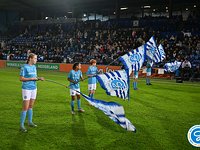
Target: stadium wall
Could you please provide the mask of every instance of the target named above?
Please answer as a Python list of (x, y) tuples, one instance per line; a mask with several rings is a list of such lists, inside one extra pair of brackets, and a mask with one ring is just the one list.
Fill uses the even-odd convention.
[[(53, 70), (63, 72), (68, 72), (73, 69), (72, 68), (73, 64), (68, 64), (60, 63), (62, 64), (56, 63), (46, 63), (38, 62), (36, 65), (36, 66), (38, 69)], [(174, 76), (172, 74), (166, 73), (165, 73), (163, 68), (153, 68), (152, 75), (151, 77), (154, 78), (166, 78), (170, 79)], [(0, 60), (0, 68), (11, 67), (15, 67), (17, 68), (22, 67), (20, 66), (26, 63), (23, 61), (8, 61)], [(121, 68), (121, 66), (114, 66), (98, 65), (98, 68), (101, 73), (109, 72), (115, 70), (120, 70)], [(88, 69), (89, 65), (85, 64), (82, 64), (81, 72), (86, 73)], [(139, 76), (142, 77), (146, 77), (146, 71), (145, 69), (141, 69), (139, 72)], [(132, 73), (131, 76), (132, 78)]]
[[(59, 67), (60, 67), (58, 63), (57, 64), (55, 63), (37, 63), (36, 66), (38, 69), (52, 70), (56, 70), (59, 71)], [(6, 61), (5, 64), (6, 67), (15, 67), (19, 68), (20, 67), (24, 64), (26, 63), (23, 61)]]
[[(36, 65), (36, 66), (38, 69), (53, 70), (63, 72), (68, 72), (73, 69), (72, 68), (73, 64), (68, 64), (60, 63), (62, 64), (56, 63), (44, 63), (38, 62)], [(16, 68), (22, 67), (20, 66), (26, 63), (23, 61), (2, 61), (4, 60), (0, 61), (0, 68), (9, 67), (18, 67)], [(102, 72), (108, 72), (114, 70), (118, 70), (122, 67), (118, 66), (110, 66), (102, 65), (98, 65), (98, 69)], [(81, 72), (86, 73), (88, 69), (89, 65), (85, 64), (82, 64)]]
[(6, 66), (6, 61), (4, 60), (0, 60), (0, 68), (5, 68)]

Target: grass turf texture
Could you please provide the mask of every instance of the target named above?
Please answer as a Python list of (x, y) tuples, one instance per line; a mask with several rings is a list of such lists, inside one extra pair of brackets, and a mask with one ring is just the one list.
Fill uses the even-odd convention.
[[(5, 69), (0, 69), (0, 136), (0, 149), (35, 149), (90, 149), (111, 149), (134, 150), (154, 149), (172, 150), (177, 149), (184, 150), (195, 149), (187, 140), (187, 133), (190, 127), (200, 123), (200, 83), (185, 82), (181, 84), (170, 80), (164, 80), (152, 79), (152, 86), (146, 86), (144, 79), (139, 79), (138, 91), (134, 91), (131, 83), (130, 102), (114, 97), (107, 96), (99, 84), (95, 97), (102, 100), (109, 101), (114, 101), (124, 106), (127, 118), (134, 124), (137, 129), (137, 133), (128, 132), (116, 124), (100, 111), (89, 105), (82, 97), (82, 106), (86, 111), (83, 115), (76, 111), (76, 115), (71, 115), (69, 90), (61, 86), (47, 82), (38, 82), (38, 94), (36, 103), (34, 109), (34, 115), (33, 120), (39, 126), (36, 128), (28, 128), (28, 133), (23, 133), (19, 132), (19, 122), (22, 103), (21, 92), (21, 83), (19, 80), (19, 69), (7, 68)], [(67, 74), (58, 72), (38, 70), (38, 75), (50, 79), (69, 85), (66, 79)], [(81, 82), (81, 91), (88, 95), (87, 86), (87, 81)], [(76, 102), (74, 107), (77, 108)]]

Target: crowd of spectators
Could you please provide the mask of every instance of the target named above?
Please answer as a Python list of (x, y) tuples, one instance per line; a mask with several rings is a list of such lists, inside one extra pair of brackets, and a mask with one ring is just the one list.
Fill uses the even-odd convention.
[[(32, 52), (38, 54), (38, 61), (58, 63), (71, 63), (75, 62), (88, 63), (91, 58), (97, 59), (98, 64), (108, 64), (120, 56), (133, 49), (143, 44), (153, 35), (154, 35), (158, 44), (162, 44), (166, 53), (166, 60), (156, 66), (162, 67), (165, 62), (171, 62), (178, 59), (178, 60), (183, 62), (186, 58), (191, 63), (191, 67), (194, 71), (200, 66), (200, 31), (198, 21), (191, 19), (185, 22), (182, 21), (180, 17), (177, 17), (176, 21), (174, 22), (166, 18), (147, 18), (140, 21), (139, 27), (135, 28), (127, 26), (123, 27), (123, 23), (119, 24), (115, 21), (108, 21), (104, 22), (96, 21), (89, 21), (72, 23), (58, 24), (49, 24), (26, 26), (20, 26), (19, 30), (9, 36), (0, 36), (1, 45), (0, 55), (0, 59), (19, 60), (26, 60), (28, 53)], [(112, 65), (119, 65), (119, 61), (115, 61)], [(163, 24), (165, 24), (168, 23), (167, 27), (163, 28)]]

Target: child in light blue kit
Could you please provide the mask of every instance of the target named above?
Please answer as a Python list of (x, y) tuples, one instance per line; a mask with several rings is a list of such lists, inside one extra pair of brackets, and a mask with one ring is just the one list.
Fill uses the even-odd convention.
[(96, 60), (92, 59), (91, 61), (90, 59), (90, 64), (91, 64), (88, 69), (87, 74), (88, 78), (89, 76), (88, 81), (88, 83), (89, 97), (94, 98), (94, 94), (96, 89), (96, 85), (97, 81), (96, 76), (98, 72), (98, 70), (96, 66)]
[(75, 113), (74, 108), (74, 104), (75, 98), (77, 95), (77, 99), (78, 111), (80, 112), (84, 112), (84, 111), (81, 107), (80, 92), (79, 94), (80, 90), (80, 83), (79, 85), (80, 80), (84, 80), (83, 79), (82, 73), (80, 69), (81, 69), (81, 65), (80, 63), (76, 63), (73, 65), (73, 69), (69, 72), (68, 77), (68, 81), (70, 81), (70, 94), (72, 99), (71, 102), (71, 112), (74, 116)]

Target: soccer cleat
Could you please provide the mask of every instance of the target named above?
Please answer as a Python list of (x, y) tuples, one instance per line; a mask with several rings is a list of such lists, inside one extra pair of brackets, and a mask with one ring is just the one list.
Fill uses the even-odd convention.
[(20, 127), (20, 131), (26, 133), (27, 131), (28, 130), (24, 127)]
[(82, 109), (81, 109), (80, 109), (77, 111), (82, 113), (86, 111)]
[(73, 111), (70, 112), (72, 113), (70, 114), (75, 115), (75, 112)]
[(150, 82), (149, 85), (152, 85)]
[(33, 128), (37, 127), (37, 125), (33, 123), (29, 123), (28, 126), (31, 127), (35, 127)]
[(134, 90), (138, 90), (138, 88), (134, 88)]

